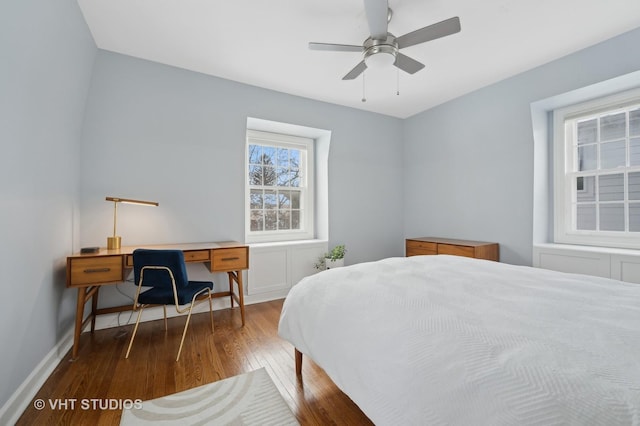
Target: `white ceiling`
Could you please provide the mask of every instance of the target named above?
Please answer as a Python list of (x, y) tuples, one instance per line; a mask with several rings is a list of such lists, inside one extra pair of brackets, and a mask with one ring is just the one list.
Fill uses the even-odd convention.
[(388, 0), (394, 14), (388, 30), (398, 36), (454, 16), (459, 16), (462, 29), (460, 33), (404, 49), (401, 52), (425, 64), (426, 68), (413, 75), (399, 72), (400, 95), (396, 95), (398, 73), (394, 67), (365, 71), (366, 102), (362, 102), (363, 78), (345, 82), (341, 78), (362, 59), (360, 53), (309, 51), (308, 41), (360, 45), (369, 35), (363, 0), (238, 0), (224, 1), (201, 0), (77, 0), (99, 48), (282, 92), (402, 118), (407, 117), (479, 88), (607, 39), (640, 26), (640, 0)]

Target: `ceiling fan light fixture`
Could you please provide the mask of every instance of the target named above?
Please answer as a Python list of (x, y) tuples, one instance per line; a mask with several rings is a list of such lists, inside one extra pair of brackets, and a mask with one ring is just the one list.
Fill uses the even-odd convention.
[(370, 55), (365, 57), (365, 62), (368, 68), (373, 68), (373, 69), (389, 67), (395, 63), (396, 57), (392, 52), (378, 52), (380, 53)]
[(390, 66), (395, 63), (398, 50), (397, 44), (393, 35), (389, 34), (386, 40), (381, 40), (367, 39), (364, 44), (365, 49), (364, 54), (364, 60), (367, 66), (371, 68), (382, 68)]

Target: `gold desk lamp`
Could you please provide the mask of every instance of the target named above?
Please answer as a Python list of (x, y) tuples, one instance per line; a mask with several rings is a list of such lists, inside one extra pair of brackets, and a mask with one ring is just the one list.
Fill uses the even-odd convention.
[(116, 235), (117, 215), (117, 207), (118, 203), (124, 203), (142, 205), (153, 206), (157, 206), (160, 204), (158, 202), (146, 201), (129, 199), (114, 197), (106, 197), (106, 201), (110, 201), (114, 202), (114, 215), (113, 232), (113, 236), (107, 238), (107, 249), (121, 249), (121, 237)]

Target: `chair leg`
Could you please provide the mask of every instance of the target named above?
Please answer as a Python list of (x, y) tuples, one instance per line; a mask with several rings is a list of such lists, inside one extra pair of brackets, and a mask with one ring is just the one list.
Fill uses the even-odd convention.
[(164, 320), (165, 332), (169, 331), (168, 330), (167, 320), (167, 316), (166, 305), (163, 305), (164, 315)]
[(188, 314), (183, 332), (181, 341), (178, 353), (176, 358), (176, 362), (178, 361), (180, 356), (184, 341), (189, 323), (193, 307), (193, 302), (189, 309), (189, 313)]
[(141, 306), (138, 314), (137, 318), (128, 348), (127, 352), (126, 353), (125, 358), (128, 358), (135, 337), (139, 324), (141, 317), (142, 312), (145, 306)]

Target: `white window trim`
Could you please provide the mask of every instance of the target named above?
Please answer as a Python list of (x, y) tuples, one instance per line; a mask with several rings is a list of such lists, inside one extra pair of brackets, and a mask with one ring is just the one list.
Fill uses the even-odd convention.
[[(245, 184), (245, 242), (250, 243), (258, 243), (288, 241), (309, 240), (315, 238), (314, 199), (315, 201), (314, 184), (314, 140), (309, 138), (266, 132), (247, 129), (246, 135), (244, 168)], [(248, 168), (249, 164), (248, 151), (250, 143), (264, 144), (276, 146), (285, 146), (306, 150), (305, 171), (302, 177), (306, 189), (301, 200), (301, 208), (304, 212), (300, 230), (282, 231), (251, 231), (250, 198), (250, 187), (248, 177)]]
[(566, 144), (567, 132), (566, 120), (605, 111), (623, 108), (640, 101), (640, 89), (634, 89), (609, 96), (588, 101), (555, 110), (553, 114), (553, 138), (554, 176), (553, 180), (554, 202), (554, 242), (559, 243), (600, 246), (605, 247), (640, 248), (640, 242), (637, 233), (632, 234), (619, 232), (593, 231), (575, 230), (571, 229), (572, 221), (572, 177), (566, 170), (572, 170), (573, 154), (571, 144)]

